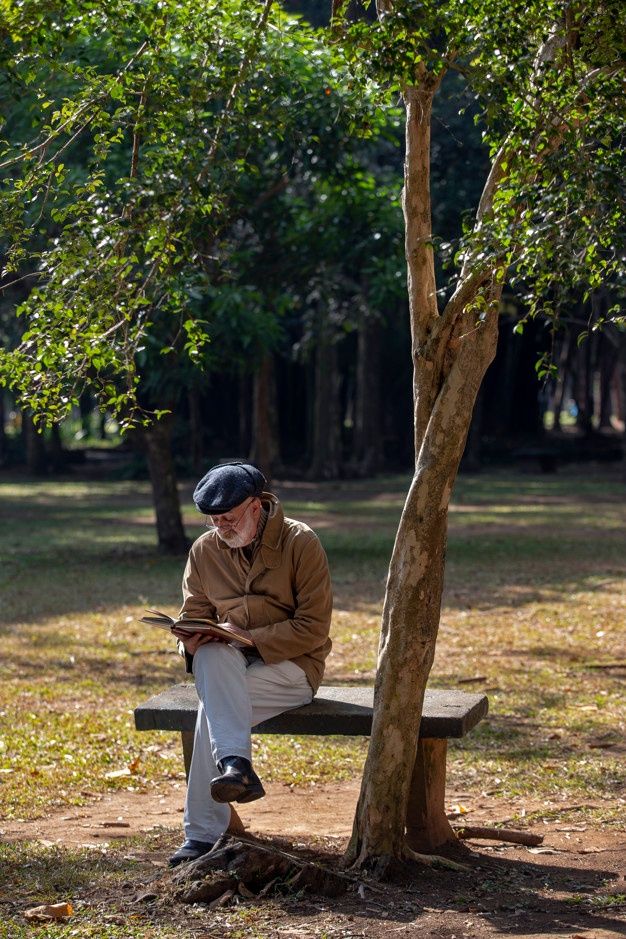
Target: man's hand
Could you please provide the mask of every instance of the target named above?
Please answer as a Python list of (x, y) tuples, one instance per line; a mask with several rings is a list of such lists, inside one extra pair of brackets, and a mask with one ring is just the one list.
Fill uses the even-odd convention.
[[(231, 640), (202, 633), (195, 633), (191, 634), (187, 631), (178, 629), (174, 627), (171, 632), (183, 642), (185, 649), (189, 654), (194, 655), (198, 648), (205, 643), (223, 642), (227, 643)], [(252, 632), (241, 627), (234, 627), (237, 631), (233, 636), (233, 641), (237, 641), (238, 636), (244, 636), (254, 642), (254, 638)], [(229, 622), (222, 625), (229, 626)]]
[(174, 627), (171, 632), (183, 642), (185, 649), (190, 655), (194, 655), (197, 650), (200, 646), (208, 643), (223, 642), (228, 641), (218, 637), (208, 635), (204, 633), (195, 633), (191, 634), (185, 630), (178, 630)]

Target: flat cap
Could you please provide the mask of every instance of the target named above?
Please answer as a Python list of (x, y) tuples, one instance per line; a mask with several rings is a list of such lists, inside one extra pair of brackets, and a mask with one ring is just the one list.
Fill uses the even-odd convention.
[(193, 500), (198, 510), (206, 515), (219, 515), (230, 511), (251, 496), (260, 496), (267, 482), (265, 477), (254, 465), (240, 461), (214, 465), (198, 483), (193, 494)]

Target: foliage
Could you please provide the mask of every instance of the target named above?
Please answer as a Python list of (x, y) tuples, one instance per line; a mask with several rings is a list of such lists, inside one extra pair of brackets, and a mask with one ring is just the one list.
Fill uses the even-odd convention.
[[(37, 284), (19, 310), (26, 327), (17, 348), (0, 353), (0, 375), (48, 419), (66, 414), (86, 380), (98, 390), (102, 406), (122, 415), (137, 401), (140, 374), (163, 372), (157, 384), (175, 390), (188, 363), (205, 365), (214, 324), (221, 340), (220, 319), (240, 311), (227, 336), (244, 336), (250, 344), (272, 333), (274, 314), (257, 294), (228, 283), (228, 253), (236, 228), (247, 230), (259, 209), (294, 178), (331, 173), (342, 162), (353, 138), (376, 135), (387, 121), (373, 95), (371, 81), (358, 88), (347, 79), (331, 49), (323, 46), (311, 30), (267, 2), (250, 4), (225, 0), (203, 7), (169, 0), (138, 5), (125, 0), (96, 5), (85, 1), (39, 6), (5, 1), (5, 52), (4, 99), (9, 105), (22, 98), (22, 107), (4, 121), (0, 217), (4, 229), (5, 284), (32, 276)], [(161, 356), (175, 360), (162, 369)]]
[[(501, 0), (438, 3), (421, 1), (398, 4), (381, 2), (378, 24), (362, 20), (335, 28), (351, 57), (356, 74), (373, 76), (403, 95), (409, 87), (444, 87), (454, 73), (461, 75), (474, 99), (474, 109), (491, 162), (476, 220), (468, 220), (455, 260), (458, 267), (477, 276), (484, 270), (503, 280), (508, 269), (511, 284), (523, 291), (529, 315), (540, 311), (554, 316), (560, 291), (567, 288), (592, 289), (619, 281), (624, 263), (622, 167), (623, 163), (623, 83), (625, 11), (621, 4), (608, 0), (595, 4), (533, 1), (502, 4)], [(608, 312), (607, 320), (620, 320), (617, 305)]]

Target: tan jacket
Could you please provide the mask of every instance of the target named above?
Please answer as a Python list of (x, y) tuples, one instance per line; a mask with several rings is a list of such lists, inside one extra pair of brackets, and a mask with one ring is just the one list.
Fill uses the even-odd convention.
[(228, 621), (252, 631), (257, 650), (267, 665), (291, 659), (303, 669), (314, 692), (322, 681), (325, 660), (331, 648), (329, 633), (332, 605), (331, 583), (326, 555), (315, 533), (305, 524), (285, 517), (279, 501), (273, 494), (262, 493), (263, 507), (270, 513), (251, 564), (242, 549), (229, 548), (212, 529), (196, 540), (191, 549), (183, 577), (183, 601), (180, 617), (215, 617), (219, 621)]

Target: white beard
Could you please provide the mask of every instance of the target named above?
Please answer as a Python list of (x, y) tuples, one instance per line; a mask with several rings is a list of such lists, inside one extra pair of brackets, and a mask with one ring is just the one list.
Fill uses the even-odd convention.
[(215, 529), (219, 538), (231, 548), (242, 548), (247, 546), (254, 540), (257, 529), (257, 524), (253, 514), (245, 522), (242, 526), (241, 530), (233, 529), (224, 531), (218, 528)]

